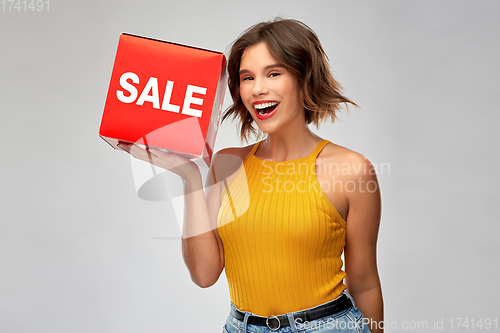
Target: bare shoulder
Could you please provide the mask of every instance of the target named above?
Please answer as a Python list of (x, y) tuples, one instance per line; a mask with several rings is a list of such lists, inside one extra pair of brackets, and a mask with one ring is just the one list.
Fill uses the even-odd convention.
[(224, 148), (220, 150), (215, 154), (217, 155), (232, 155), (237, 156), (241, 159), (244, 160), (250, 152), (254, 146), (256, 144), (252, 144), (247, 146), (241, 147), (230, 147)]
[(369, 158), (358, 152), (343, 146), (333, 143), (328, 143), (318, 156), (317, 165), (324, 167), (326, 166), (328, 171), (337, 175), (352, 176), (361, 176), (365, 174), (372, 175), (374, 174), (374, 167)]
[(316, 163), (317, 178), (327, 197), (346, 222), (349, 215), (352, 221), (353, 209), (356, 205), (367, 206), (371, 202), (379, 202), (379, 189), (377, 177), (373, 164), (367, 157), (353, 150), (333, 143), (329, 143), (323, 149), (318, 156)]
[(236, 171), (242, 167), (244, 161), (254, 146), (253, 144), (247, 146), (241, 147), (230, 147), (219, 150), (213, 157), (212, 166), (215, 178), (220, 180), (224, 178), (229, 179), (236, 173)]

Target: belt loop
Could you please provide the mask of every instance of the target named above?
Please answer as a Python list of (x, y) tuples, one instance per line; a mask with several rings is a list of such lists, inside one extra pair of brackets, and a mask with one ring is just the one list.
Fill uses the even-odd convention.
[(245, 316), (243, 320), (243, 329), (241, 333), (247, 333), (247, 327), (248, 319), (250, 315), (250, 312), (245, 312)]
[(287, 316), (290, 324), (291, 332), (294, 333), (298, 333), (298, 331), (296, 327), (295, 321), (293, 313), (287, 313)]

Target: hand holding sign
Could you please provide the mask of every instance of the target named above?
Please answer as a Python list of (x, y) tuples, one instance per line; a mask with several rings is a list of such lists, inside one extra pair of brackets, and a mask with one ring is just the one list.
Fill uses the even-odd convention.
[(102, 138), (116, 149), (118, 141), (132, 143), (136, 143), (148, 135), (148, 142), (143, 145), (169, 151), (193, 160), (197, 160), (198, 164), (208, 167), (211, 161), (223, 103), (227, 80), (225, 67), (227, 61), (222, 53), (126, 34), (121, 34), (99, 133)]
[(186, 182), (191, 182), (199, 177), (200, 175), (199, 167), (195, 163), (188, 159), (179, 155), (172, 153), (164, 152), (159, 149), (153, 148), (148, 148), (144, 149), (135, 144), (119, 141), (118, 146), (121, 149), (127, 152), (137, 159), (142, 160), (169, 171), (173, 172), (181, 177)]

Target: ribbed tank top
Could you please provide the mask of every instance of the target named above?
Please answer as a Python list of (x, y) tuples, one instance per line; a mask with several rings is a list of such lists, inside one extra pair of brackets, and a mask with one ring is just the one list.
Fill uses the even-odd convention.
[(225, 268), (232, 303), (239, 309), (263, 316), (278, 315), (310, 308), (330, 301), (338, 297), (346, 287), (343, 283), (345, 273), (342, 269), (341, 255), (346, 242), (346, 224), (319, 185), (316, 175), (316, 157), (329, 141), (324, 139), (309, 156), (295, 160), (279, 162), (260, 159), (254, 155), (262, 141), (256, 143), (244, 162), (242, 167), (222, 190), (220, 207), (217, 224), (219, 234), (224, 246)]

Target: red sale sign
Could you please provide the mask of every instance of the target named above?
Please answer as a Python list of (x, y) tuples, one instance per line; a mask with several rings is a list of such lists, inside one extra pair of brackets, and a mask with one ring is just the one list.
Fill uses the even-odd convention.
[(118, 141), (125, 141), (171, 151), (208, 166), (212, 157), (227, 81), (225, 66), (227, 61), (222, 53), (123, 33), (120, 38), (100, 128), (99, 135), (113, 147), (117, 148)]

